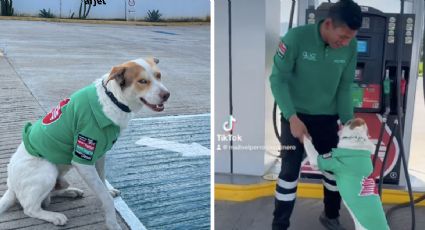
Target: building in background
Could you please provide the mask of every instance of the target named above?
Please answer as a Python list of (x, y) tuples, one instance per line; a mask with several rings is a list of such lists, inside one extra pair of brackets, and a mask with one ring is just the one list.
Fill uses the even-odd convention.
[[(177, 20), (200, 19), (210, 18), (210, 0), (122, 0), (103, 0), (97, 1), (95, 0), (91, 2), (96, 2), (96, 5), (92, 4), (90, 11), (86, 19), (99, 19), (144, 20), (147, 15), (148, 11), (159, 10), (162, 19), (167, 20)], [(38, 15), (42, 9), (50, 10), (56, 17), (65, 18), (78, 18), (81, 2), (81, 0), (35, 0), (31, 1), (25, 0), (14, 0), (13, 4), (15, 15), (20, 16), (38, 16)], [(104, 2), (107, 4), (97, 4), (97, 2)]]

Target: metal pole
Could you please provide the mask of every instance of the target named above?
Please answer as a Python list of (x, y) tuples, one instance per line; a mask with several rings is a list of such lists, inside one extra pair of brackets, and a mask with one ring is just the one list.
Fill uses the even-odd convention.
[[(229, 44), (229, 94), (229, 112), (231, 117), (233, 117), (233, 110), (232, 89), (232, 39), (231, 14), (231, 0), (228, 0), (228, 24)], [(233, 138), (231, 138), (230, 139), (230, 173), (233, 174)], [(230, 132), (230, 136), (232, 137), (233, 133), (233, 129), (231, 129)]]
[[(425, 17), (423, 17), (424, 19), (423, 37), (422, 44), (422, 53), (421, 57), (422, 67), (422, 79), (423, 87), (424, 99), (424, 103), (425, 101), (425, 82), (424, 78), (425, 80), (424, 68), (425, 46)], [(423, 10), (424, 12), (425, 10), (425, 6)]]
[(127, 18), (127, 0), (124, 0), (125, 8), (124, 6), (125, 10), (125, 21), (129, 20)]
[(405, 28), (403, 20), (405, 0), (401, 0), (400, 16), (399, 20), (397, 45), (397, 66), (396, 85), (397, 107), (397, 115), (398, 125), (397, 130), (394, 130), (394, 132), (398, 131), (400, 147), (400, 158), (402, 162), (404, 173), (405, 173), (406, 183), (409, 193), (409, 198), (411, 206), (411, 221), (412, 221), (411, 225), (411, 229), (415, 230), (415, 212), (414, 201), (408, 170), (408, 164), (405, 157), (405, 147), (403, 142), (404, 130), (404, 125), (403, 121), (404, 117), (403, 105), (402, 102), (404, 98), (402, 98), (401, 87), (401, 83), (403, 48), (404, 38), (403, 33)]

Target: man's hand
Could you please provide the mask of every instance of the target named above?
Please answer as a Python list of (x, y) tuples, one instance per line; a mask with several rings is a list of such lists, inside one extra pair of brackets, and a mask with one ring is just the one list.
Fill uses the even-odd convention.
[(297, 137), (302, 144), (303, 142), (304, 135), (309, 138), (310, 138), (310, 136), (307, 129), (305, 125), (297, 116), (298, 115), (292, 115), (289, 120), (291, 133), (296, 139)]

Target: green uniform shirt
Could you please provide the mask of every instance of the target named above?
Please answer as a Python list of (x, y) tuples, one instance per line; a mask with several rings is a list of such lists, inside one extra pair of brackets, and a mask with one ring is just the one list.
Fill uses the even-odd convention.
[(274, 58), (274, 63), (270, 79), (272, 92), (277, 103), (285, 118), (288, 119), (294, 114), (298, 112), (313, 115), (333, 115), (337, 114), (343, 123), (353, 118), (352, 89), (351, 89), (354, 78), (357, 59), (357, 41), (353, 38), (348, 46), (336, 49), (327, 46), (322, 39), (319, 30), (321, 21), (320, 23), (302, 26), (289, 30), (287, 34), (282, 38), (277, 52)]
[(334, 173), (337, 185), (342, 198), (351, 212), (364, 229), (371, 230), (388, 230), (389, 228), (375, 182), (374, 178), (370, 177), (373, 171), (371, 156), (371, 152), (364, 150), (358, 150), (339, 148), (334, 148), (331, 153), (318, 156), (318, 166), (321, 171), (330, 171)]
[(32, 124), (28, 122), (23, 131), (23, 140), (26, 150), (32, 155), (43, 158), (55, 164), (69, 164), (73, 161), (78, 163), (92, 165), (108, 151), (116, 141), (121, 129), (103, 114), (102, 107), (98, 100), (95, 86), (92, 84), (76, 92), (69, 98), (65, 99), (55, 108), (43, 118)]

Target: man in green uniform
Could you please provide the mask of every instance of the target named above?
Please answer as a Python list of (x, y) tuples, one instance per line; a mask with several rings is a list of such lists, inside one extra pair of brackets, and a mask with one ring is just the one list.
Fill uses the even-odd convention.
[(98, 159), (102, 157), (112, 146), (117, 139), (121, 128), (116, 125), (108, 118), (104, 114), (96, 92), (96, 87), (92, 84), (74, 93), (70, 98), (62, 100), (57, 107), (47, 114), (44, 118), (39, 120), (35, 124), (28, 123), (24, 129), (23, 140), (26, 150), (32, 155), (43, 158), (54, 164), (66, 164), (70, 165), (72, 161), (83, 164), (90, 165), (94, 165)]
[[(291, 30), (282, 38), (275, 56), (273, 69), (270, 78), (271, 88), (276, 102), (282, 112), (281, 126), (282, 160), (282, 166), (276, 186), (274, 218), (272, 223), (273, 229), (288, 229), (290, 216), (293, 210), (296, 196), (297, 185), (303, 153), (302, 139), (304, 135), (311, 136), (315, 147), (321, 155), (329, 152), (338, 144), (338, 119), (343, 123), (353, 118), (353, 111), (351, 87), (354, 78), (357, 58), (357, 43), (355, 37), (357, 30), (361, 27), (362, 19), (360, 6), (350, 0), (343, 0), (332, 5), (327, 18), (315, 24), (298, 27)], [(335, 179), (331, 173), (324, 173), (324, 199), (325, 209), (319, 219), (322, 224), (328, 229), (343, 229), (338, 220), (341, 198), (337, 189)]]

